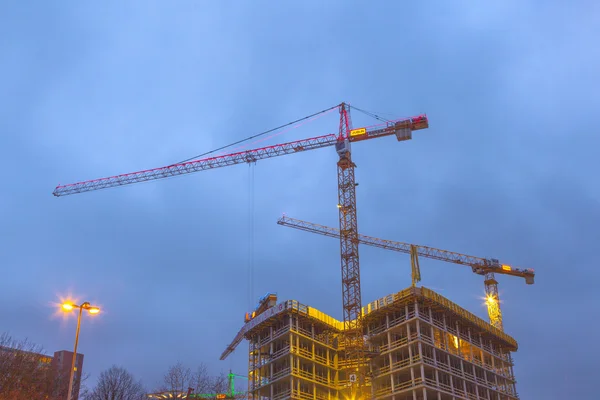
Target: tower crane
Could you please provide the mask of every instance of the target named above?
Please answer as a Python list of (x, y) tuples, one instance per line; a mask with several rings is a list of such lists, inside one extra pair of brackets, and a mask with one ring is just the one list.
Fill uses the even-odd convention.
[[(485, 276), (484, 280), (486, 296), (486, 303), (491, 325), (503, 331), (502, 316), (498, 291), (498, 283), (495, 278), (495, 273), (525, 278), (526, 284), (534, 284), (535, 271), (529, 268), (525, 269), (515, 268), (506, 264), (502, 264), (496, 259), (491, 259), (477, 257), (440, 249), (400, 242), (387, 240), (359, 234), (357, 242), (371, 246), (404, 253), (411, 255), (412, 281), (413, 287), (420, 279), (420, 269), (418, 263), (418, 256), (472, 267), (472, 272)], [(339, 229), (308, 222), (283, 215), (277, 222), (280, 225), (332, 237), (340, 237)]]
[[(388, 121), (379, 125), (352, 129), (348, 103), (342, 103), (321, 112), (338, 108), (340, 117), (338, 135), (332, 134), (234, 153), (173, 164), (168, 166), (58, 186), (52, 192), (57, 197), (143, 182), (244, 163), (253, 163), (259, 160), (305, 151), (334, 146), (339, 157), (337, 164), (338, 180), (338, 198), (341, 260), (344, 331), (344, 343), (348, 368), (358, 372), (359, 367), (364, 366), (364, 344), (360, 326), (362, 321), (357, 221), (357, 213), (355, 189), (356, 185), (354, 171), (355, 165), (351, 156), (351, 144), (360, 141), (395, 135), (398, 141), (412, 140), (412, 131), (426, 129), (429, 125), (427, 116), (423, 114), (413, 117)], [(360, 398), (364, 382), (364, 374), (359, 374), (360, 378), (356, 387), (356, 397)]]

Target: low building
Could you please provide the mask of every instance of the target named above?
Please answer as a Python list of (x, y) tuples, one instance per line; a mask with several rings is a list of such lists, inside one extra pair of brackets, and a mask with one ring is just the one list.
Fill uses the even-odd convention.
[[(53, 356), (4, 346), (0, 346), (0, 363), (6, 370), (11, 369), (11, 374), (17, 374), (21, 372), (28, 374), (37, 374), (41, 377), (31, 377), (33, 382), (39, 383), (43, 374), (43, 387), (50, 393), (46, 393), (49, 397), (66, 398), (68, 390), (69, 374), (72, 361), (73, 352), (65, 350), (54, 352)], [(79, 396), (79, 389), (82, 371), (84, 355), (77, 352), (75, 365), (74, 382), (74, 387), (72, 400), (78, 400)], [(31, 386), (28, 381), (24, 381), (24, 385)], [(24, 371), (18, 371), (18, 369), (27, 369)]]

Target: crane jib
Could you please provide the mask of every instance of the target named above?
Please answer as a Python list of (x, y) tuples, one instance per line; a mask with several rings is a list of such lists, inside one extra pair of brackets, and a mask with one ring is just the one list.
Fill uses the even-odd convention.
[[(336, 135), (330, 134), (322, 136), (280, 144), (229, 154), (174, 164), (168, 166), (75, 183), (57, 186), (53, 192), (56, 197), (143, 182), (172, 177), (205, 170), (244, 163), (249, 163), (268, 158), (331, 146), (335, 145), (339, 141)], [(425, 115), (393, 121), (365, 128), (359, 128), (354, 131), (363, 133), (348, 138), (351, 142), (397, 134), (402, 129), (416, 130), (428, 127), (428, 121)]]
[[(534, 284), (535, 271), (530, 268), (523, 269), (511, 267), (507, 265), (499, 263), (497, 259), (487, 259), (430, 247), (382, 239), (359, 234), (358, 239), (360, 243), (389, 250), (397, 251), (407, 254), (411, 254), (411, 245), (416, 248), (418, 256), (472, 267), (474, 272), (481, 275), (491, 272), (525, 278), (527, 284)], [(325, 226), (285, 216), (278, 219), (277, 224), (290, 227), (335, 238), (339, 237), (339, 229)]]

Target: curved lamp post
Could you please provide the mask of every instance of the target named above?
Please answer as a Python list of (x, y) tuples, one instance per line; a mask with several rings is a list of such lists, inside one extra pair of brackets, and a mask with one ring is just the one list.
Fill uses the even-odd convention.
[(76, 334), (73, 354), (70, 372), (67, 400), (71, 400), (73, 387), (74, 373), (78, 343), (82, 313), (85, 308), (90, 314), (98, 314), (100, 311), (99, 307), (92, 306), (89, 302), (85, 302), (80, 305), (76, 305), (71, 303), (66, 303), (62, 304), (62, 309), (67, 312), (71, 311), (78, 308), (79, 312), (77, 322)]

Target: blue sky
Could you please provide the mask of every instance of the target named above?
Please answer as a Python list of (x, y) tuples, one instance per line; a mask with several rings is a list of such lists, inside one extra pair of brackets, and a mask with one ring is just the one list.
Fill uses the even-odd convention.
[[(536, 269), (537, 284), (527, 287), (522, 279), (499, 277), (505, 328), (521, 344), (514, 363), (521, 398), (589, 398), (595, 391), (597, 348), (581, 346), (600, 334), (594, 315), (599, 277), (596, 250), (600, 220), (598, 109), (600, 8), (597, 2), (509, 1), (496, 5), (435, 1), (418, 6), (396, 2), (145, 1), (70, 2), (4, 1), (0, 8), (0, 143), (3, 189), (0, 193), (3, 277), (0, 281), (0, 330), (42, 344), (49, 352), (72, 347), (75, 321), (55, 318), (52, 303), (68, 293), (103, 306), (103, 315), (83, 320), (80, 344), (91, 383), (114, 362), (127, 368), (152, 389), (169, 366), (179, 360), (192, 367), (204, 361), (212, 371), (247, 371), (246, 344), (224, 362), (218, 356), (243, 324), (243, 316), (266, 291), (276, 291), (281, 299), (296, 299), (342, 319), (338, 244), (335, 239), (311, 235), (275, 225), (280, 213), (331, 226), (337, 226), (336, 153), (331, 148), (150, 183), (59, 198), (50, 194), (56, 185), (166, 165), (211, 150), (345, 101), (363, 109), (397, 118), (427, 112), (431, 127), (400, 144), (390, 137), (355, 145), (359, 229), (363, 234), (443, 248)], [(422, 283), (485, 318), (482, 278), (459, 266), (421, 260)], [(363, 303), (369, 302), (410, 285), (409, 257), (363, 247), (361, 251)], [(333, 113), (255, 145), (259, 146), (337, 132), (337, 116)], [(355, 111), (354, 126), (374, 122)]]

